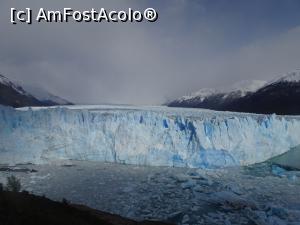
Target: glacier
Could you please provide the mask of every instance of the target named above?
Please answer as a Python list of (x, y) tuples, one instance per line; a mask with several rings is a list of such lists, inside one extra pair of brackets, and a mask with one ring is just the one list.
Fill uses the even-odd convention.
[(76, 106), (21, 108), (15, 109), (10, 107), (0, 106), (0, 164), (19, 164), (26, 163), (43, 164), (63, 160), (81, 160), (152, 166), (188, 167), (193, 168), (216, 168), (259, 163), (286, 152), (290, 149), (300, 145), (300, 116), (259, 115), (244, 113), (222, 112), (200, 109), (184, 109), (163, 107), (137, 106), (124, 106), (102, 105), (100, 106)]

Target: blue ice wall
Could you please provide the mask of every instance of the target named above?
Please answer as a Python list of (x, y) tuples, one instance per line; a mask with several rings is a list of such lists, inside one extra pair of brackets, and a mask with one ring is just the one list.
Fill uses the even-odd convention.
[(16, 109), (0, 106), (0, 164), (33, 163), (47, 163), (59, 160), (86, 160), (112, 162), (141, 165), (191, 167), (211, 168), (251, 164), (264, 161), (287, 151), (291, 148), (300, 144), (300, 117), (263, 116), (247, 114), (217, 112), (205, 110), (167, 108), (163, 107), (123, 107), (105, 106), (52, 108)]

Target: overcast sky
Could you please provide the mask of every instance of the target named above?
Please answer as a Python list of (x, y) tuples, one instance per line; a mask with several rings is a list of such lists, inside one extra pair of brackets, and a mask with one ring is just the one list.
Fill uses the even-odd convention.
[[(227, 86), (240, 80), (268, 80), (300, 67), (300, 0), (153, 0), (116, 0), (62, 0), (58, 1), (46, 0), (0, 0), (0, 73), (12, 79), (44, 88), (53, 93), (76, 103), (85, 103), (160, 104), (171, 98), (180, 96), (204, 87), (216, 87)], [(51, 10), (58, 10), (67, 7), (84, 10), (104, 7), (117, 10), (130, 8), (143, 10), (149, 7), (156, 8), (160, 18), (154, 23), (145, 22), (139, 23), (34, 23), (30, 25), (23, 24), (11, 25), (10, 20), (10, 7), (21, 9), (29, 7), (35, 10), (42, 7)]]

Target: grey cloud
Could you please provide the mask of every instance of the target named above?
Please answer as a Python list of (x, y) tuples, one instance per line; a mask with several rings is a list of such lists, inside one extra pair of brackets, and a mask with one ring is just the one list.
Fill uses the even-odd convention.
[[(0, 63), (0, 72), (11, 78), (43, 87), (56, 94), (78, 103), (118, 103), (141, 104), (159, 104), (170, 98), (184, 94), (201, 88), (227, 85), (238, 80), (251, 79), (268, 79), (280, 72), (291, 70), (298, 66), (300, 40), (299, 35), (299, 28), (286, 29), (259, 40), (253, 39), (242, 45), (235, 45), (231, 39), (233, 35), (222, 28), (226, 21), (210, 18), (209, 8), (204, 1), (188, 1), (178, 0), (166, 3), (159, 1), (92, 1), (62, 1), (58, 2), (50, 1), (17, 1), (13, 2), (6, 0), (0, 3), (1, 20)], [(156, 23), (112, 24), (89, 24), (85, 23), (53, 24), (13, 25), (9, 23), (9, 7), (25, 8), (24, 7), (57, 9), (65, 7), (71, 7), (75, 9), (84, 9), (105, 7), (113, 9), (125, 9), (129, 7), (137, 9), (142, 9), (153, 6), (159, 11), (159, 19)]]

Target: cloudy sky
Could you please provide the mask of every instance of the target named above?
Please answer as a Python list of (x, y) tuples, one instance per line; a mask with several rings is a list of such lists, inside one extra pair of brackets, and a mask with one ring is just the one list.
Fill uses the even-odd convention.
[[(255, 79), (268, 80), (300, 67), (300, 0), (150, 0), (63, 0), (59, 1), (41, 0), (0, 0), (0, 73), (15, 80), (44, 88), (53, 93), (76, 103), (86, 103), (159, 104), (171, 98), (183, 95), (204, 87), (218, 87), (230, 85), (238, 81)], [(142, 10), (151, 7), (157, 10), (160, 18), (154, 23), (35, 23), (31, 25), (21, 24), (14, 25), (10, 23), (10, 11), (12, 7), (20, 9), (29, 7), (35, 10), (42, 7), (51, 10), (60, 10), (65, 7), (82, 10), (106, 8), (119, 10), (131, 8)]]

